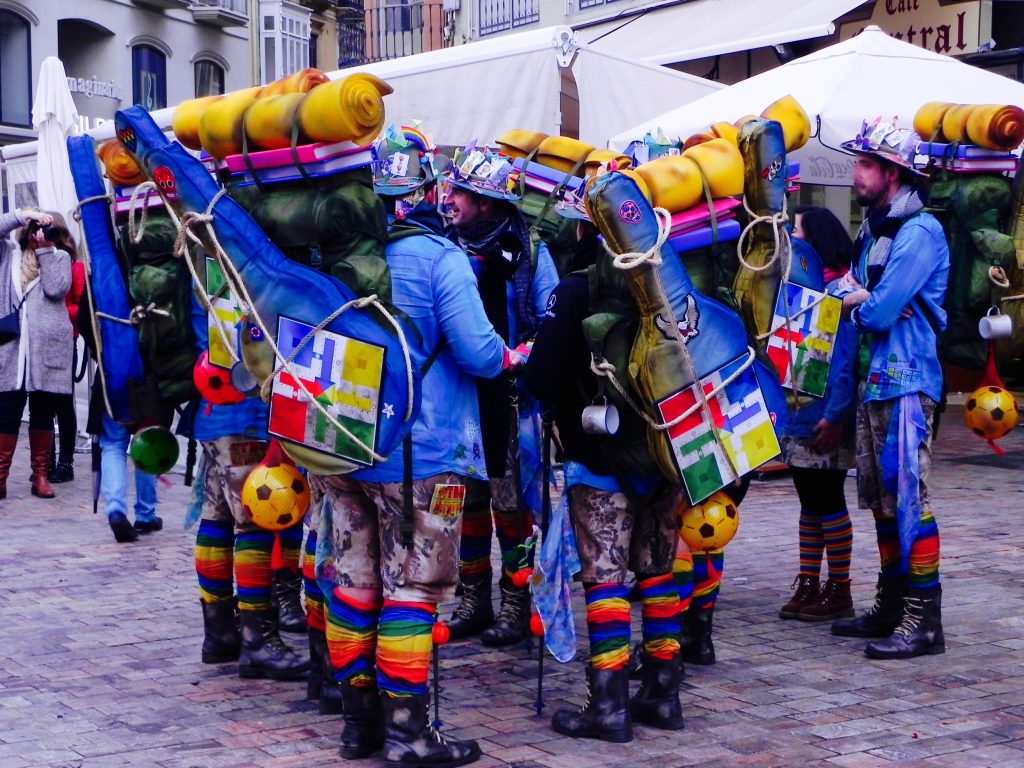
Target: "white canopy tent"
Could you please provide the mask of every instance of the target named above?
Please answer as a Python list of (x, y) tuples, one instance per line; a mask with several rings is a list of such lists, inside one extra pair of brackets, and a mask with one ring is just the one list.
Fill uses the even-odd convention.
[(723, 87), (714, 82), (580, 43), (579, 35), (568, 27), (559, 25), (333, 72), (331, 79), (342, 78), (354, 72), (370, 72), (387, 81), (396, 91), (385, 100), (388, 118), (397, 121), (422, 120), (425, 131), (437, 141), (448, 144), (466, 143), (474, 138), (487, 143), (509, 128), (520, 128), (554, 134), (574, 132), (562, 110), (562, 71), (568, 67), (575, 82), (579, 103), (578, 138), (601, 147), (610, 137), (634, 123), (638, 117), (655, 115), (668, 104), (686, 104)]
[[(556, 134), (576, 127), (563, 124), (563, 71), (570, 71), (578, 95), (578, 137), (596, 146), (605, 146), (609, 137), (641, 119), (658, 113), (668, 105), (685, 104), (722, 88), (721, 84), (662, 67), (580, 45), (576, 35), (568, 26), (536, 30), (327, 73), (331, 79), (339, 79), (358, 71), (372, 73), (391, 83), (395, 92), (384, 99), (388, 119), (399, 123), (421, 119), (425, 131), (437, 141), (448, 144), (467, 143), (474, 138), (487, 143), (511, 127)], [(7, 176), (11, 192), (8, 205), (20, 205), (19, 198), (35, 201), (28, 191), (35, 178), (35, 160), (39, 144), (35, 141), (0, 148), (0, 168)], [(112, 120), (88, 131), (98, 143), (113, 136)], [(174, 107), (153, 112), (154, 119), (164, 130), (170, 130)]]
[(620, 150), (649, 131), (663, 130), (667, 136), (684, 138), (718, 121), (733, 121), (749, 113), (758, 114), (770, 103), (788, 94), (794, 95), (810, 116), (816, 135), (793, 158), (801, 162), (801, 180), (805, 183), (838, 186), (851, 186), (852, 157), (833, 148), (856, 135), (864, 119), (899, 117), (900, 126), (910, 127), (917, 108), (928, 101), (967, 103), (1003, 103), (1024, 106), (1024, 84), (890, 37), (876, 26), (870, 26), (862, 34), (743, 81), (701, 99), (642, 122), (614, 136), (608, 146)]

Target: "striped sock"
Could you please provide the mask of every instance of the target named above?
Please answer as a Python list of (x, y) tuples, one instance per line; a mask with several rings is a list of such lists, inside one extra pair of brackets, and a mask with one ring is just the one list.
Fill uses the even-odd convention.
[(680, 624), (679, 595), (673, 573), (668, 573), (638, 580), (638, 586), (641, 594), (643, 650), (646, 655), (666, 660), (672, 659), (680, 650), (679, 632)]
[(271, 554), (274, 544), (275, 536), (272, 531), (255, 530), (237, 533), (235, 541), (234, 564), (240, 610), (264, 610), (272, 607), (272, 583)]
[(302, 521), (288, 528), (277, 532), (281, 561), (280, 568), (298, 571), (300, 567), (300, 558), (302, 553), (303, 533), (303, 526)]
[(325, 631), (326, 623), (324, 597), (315, 576), (315, 556), (317, 541), (317, 531), (310, 529), (306, 539), (302, 567), (306, 605), (307, 624), (310, 628)]
[(920, 589), (936, 587), (940, 584), (939, 575), (940, 541), (937, 524), (931, 511), (922, 511), (919, 531), (911, 546), (909, 554), (908, 586)]
[(197, 533), (194, 558), (201, 600), (208, 603), (227, 601), (232, 599), (234, 594), (233, 570), (234, 528), (233, 521), (223, 522), (208, 520), (201, 520)]
[(491, 514), (488, 504), (464, 509), (463, 516), (462, 534), (460, 544), (460, 573), (464, 576), (477, 576), (491, 571), (490, 557), (492, 530)]
[(719, 594), (724, 563), (724, 550), (720, 549), (704, 553), (698, 553), (694, 558), (694, 588), (691, 606), (700, 609), (713, 607)]
[[(495, 530), (504, 564), (504, 556), (519, 545), (524, 543), (531, 533), (533, 524), (532, 515), (527, 511), (510, 511), (494, 509), (493, 513), (494, 517)], [(533, 560), (533, 550), (529, 554), (529, 561), (527, 565), (531, 567)], [(507, 574), (511, 572), (508, 566), (503, 566), (503, 572)]]
[(692, 598), (694, 587), (694, 557), (689, 551), (681, 552), (677, 551), (673, 564), (673, 573), (680, 598), (680, 612), (684, 613), (688, 608)]
[(827, 551), (829, 579), (834, 582), (844, 582), (849, 581), (853, 538), (853, 529), (848, 511), (844, 509), (829, 515), (824, 515), (819, 519)]
[(374, 657), (377, 644), (377, 624), (381, 605), (366, 603), (356, 599), (341, 588), (335, 588), (327, 600), (326, 640), (331, 664), (336, 682), (347, 682), (356, 688), (372, 685), (374, 678)]
[(882, 574), (889, 576), (902, 576), (901, 559), (901, 551), (899, 541), (897, 524), (895, 519), (876, 517), (875, 523), (880, 562), (880, 570)]
[(820, 574), (822, 560), (825, 544), (823, 533), (822, 519), (801, 507), (799, 519), (798, 535), (799, 539), (799, 575), (817, 578)]
[(390, 696), (395, 697), (426, 694), (432, 647), (432, 632), (435, 621), (436, 604), (424, 602), (408, 602), (385, 600), (379, 621), (377, 655), (377, 679), (380, 690)]
[(619, 583), (599, 583), (586, 586), (585, 593), (591, 656), (591, 666), (595, 669), (616, 670), (624, 668), (628, 664), (629, 656), (630, 628), (630, 611), (628, 599), (628, 587)]

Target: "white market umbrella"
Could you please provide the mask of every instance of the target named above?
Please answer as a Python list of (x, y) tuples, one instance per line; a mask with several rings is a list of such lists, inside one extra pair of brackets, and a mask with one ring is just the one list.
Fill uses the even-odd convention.
[(70, 168), (66, 141), (67, 137), (77, 132), (78, 113), (68, 86), (64, 66), (58, 57), (46, 57), (41, 65), (32, 112), (32, 123), (39, 133), (37, 157), (37, 197), (40, 209), (60, 212), (67, 222), (68, 228), (76, 242), (80, 242), (80, 228), (72, 216), (78, 201)]
[(916, 109), (928, 101), (1013, 104), (1024, 107), (1024, 84), (898, 40), (872, 25), (859, 35), (740, 82), (644, 122), (611, 138), (609, 147), (622, 151), (629, 143), (661, 128), (667, 137), (684, 139), (718, 121), (733, 121), (747, 114), (759, 114), (768, 104), (788, 94), (793, 95), (809, 115), (817, 135), (793, 156), (801, 163), (800, 176), (803, 183), (851, 186), (852, 157), (833, 148), (857, 135), (863, 120), (881, 116), (887, 120), (898, 116), (900, 127), (911, 127)]

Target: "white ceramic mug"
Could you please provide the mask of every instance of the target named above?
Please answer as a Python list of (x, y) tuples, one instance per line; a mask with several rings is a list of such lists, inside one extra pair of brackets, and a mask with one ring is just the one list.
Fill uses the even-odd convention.
[(591, 405), (584, 408), (582, 414), (582, 425), (585, 433), (596, 435), (615, 435), (619, 427), (619, 415), (616, 407), (611, 404), (602, 404), (598, 405)]
[(978, 325), (978, 330), (981, 337), (987, 340), (991, 340), (1010, 337), (1012, 333), (1012, 320), (1010, 316), (998, 312), (990, 310), (989, 314), (980, 319)]

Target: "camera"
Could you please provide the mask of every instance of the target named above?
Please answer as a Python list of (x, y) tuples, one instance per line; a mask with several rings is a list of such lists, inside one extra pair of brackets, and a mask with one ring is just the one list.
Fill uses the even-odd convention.
[(42, 227), (38, 221), (34, 220), (30, 220), (26, 228), (26, 232), (30, 235), (41, 230), (44, 238), (48, 241), (54, 243), (59, 242), (62, 234), (60, 228), (53, 225)]

